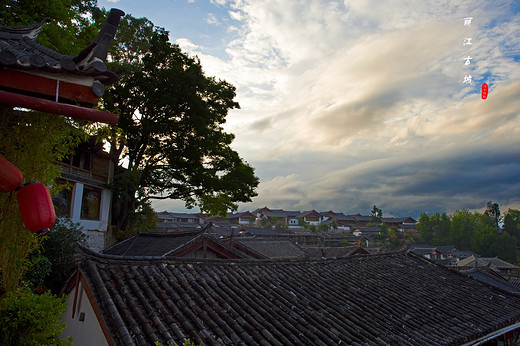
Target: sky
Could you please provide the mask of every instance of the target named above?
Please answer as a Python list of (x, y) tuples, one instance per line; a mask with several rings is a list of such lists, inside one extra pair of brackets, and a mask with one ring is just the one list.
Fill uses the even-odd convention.
[[(473, 0), (299, 0), (97, 0), (100, 7), (121, 9), (135, 17), (145, 17), (169, 31), (170, 39), (190, 55), (199, 57), (206, 75), (225, 80), (235, 86), (241, 109), (229, 112), (224, 129), (237, 135), (232, 146), (253, 167), (260, 180), (258, 195), (249, 203), (239, 205), (239, 212), (266, 206), (272, 209), (333, 211), (369, 215), (373, 205), (381, 209), (384, 216), (418, 216), (423, 212), (453, 212), (460, 209), (483, 210), (488, 201), (499, 203), (503, 214), (509, 208), (520, 209), (520, 2), (516, 0), (477, 1)], [(187, 211), (181, 201), (162, 201), (152, 204), (156, 210)], [(483, 100), (482, 86), (488, 84), (488, 96)]]

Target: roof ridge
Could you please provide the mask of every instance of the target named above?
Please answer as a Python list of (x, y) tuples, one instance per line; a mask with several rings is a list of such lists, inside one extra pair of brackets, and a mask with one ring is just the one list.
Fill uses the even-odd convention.
[(50, 21), (48, 18), (44, 18), (43, 20), (36, 24), (31, 25), (27, 26), (10, 26), (0, 25), (0, 31), (7, 32), (13, 35), (20, 35), (20, 37), (28, 37), (34, 39), (38, 36), (41, 30), (46, 23)]
[(160, 262), (164, 264), (212, 264), (245, 265), (293, 264), (302, 263), (321, 262), (347, 260), (367, 258), (402, 256), (412, 255), (431, 264), (435, 264), (428, 261), (423, 257), (401, 251), (397, 251), (385, 253), (371, 254), (362, 254), (354, 257), (334, 258), (318, 259), (314, 258), (280, 259), (230, 259), (208, 258), (191, 258), (177, 257), (149, 256), (129, 256), (106, 254), (96, 252), (79, 244), (78, 244), (83, 256), (82, 262), (92, 260), (104, 263), (110, 263), (121, 262), (124, 264), (143, 264)]

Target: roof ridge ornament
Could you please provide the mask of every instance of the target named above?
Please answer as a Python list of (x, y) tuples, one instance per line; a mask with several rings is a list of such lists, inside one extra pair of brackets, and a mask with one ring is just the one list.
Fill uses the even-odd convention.
[(40, 31), (48, 20), (46, 19), (35, 25), (20, 27), (0, 26), (0, 103), (16, 107), (22, 107), (57, 114), (71, 116), (75, 118), (114, 124), (118, 122), (118, 116), (90, 108), (98, 103), (99, 99), (104, 93), (105, 89), (102, 84), (111, 84), (117, 82), (119, 78), (116, 74), (108, 70), (105, 61), (109, 48), (113, 41), (121, 18), (125, 13), (118, 9), (111, 9), (104, 25), (94, 40), (77, 55), (64, 55), (40, 44), (35, 40)]
[(37, 24), (35, 24), (28, 26), (16, 26), (18, 27), (6, 26), (0, 25), (0, 38), (5, 38), (2, 36), (6, 36), (10, 34), (11, 38), (18, 39), (25, 37), (32, 39), (36, 39), (44, 25), (50, 20), (45, 18)]
[(106, 60), (109, 48), (114, 40), (121, 17), (125, 15), (124, 11), (113, 8), (110, 11), (106, 21), (101, 30), (91, 44), (81, 51), (78, 55), (73, 58), (73, 61), (80, 67), (94, 64), (97, 62), (102, 62)]

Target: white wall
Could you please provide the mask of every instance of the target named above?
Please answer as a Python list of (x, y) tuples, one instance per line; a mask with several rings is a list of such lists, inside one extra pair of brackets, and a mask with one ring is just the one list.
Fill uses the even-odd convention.
[(100, 220), (85, 220), (81, 219), (81, 207), (84, 184), (77, 182), (74, 185), (72, 192), (71, 215), (70, 217), (72, 222), (79, 223), (83, 230), (84, 233), (89, 236), (88, 244), (91, 249), (95, 251), (99, 251), (105, 249), (105, 233), (107, 232), (109, 224), (109, 217), (112, 195), (112, 191), (107, 189), (102, 189), (100, 205)]
[[(63, 317), (63, 319), (66, 324), (64, 332), (59, 338), (65, 339), (69, 336), (73, 336), (73, 344), (80, 346), (98, 346), (109, 345), (104, 335), (93, 309), (80, 281), (74, 318), (72, 318), (72, 313), (74, 301), (74, 294), (77, 287), (74, 288), (70, 293), (68, 300), (67, 311)], [(83, 313), (83, 321), (79, 321)]]

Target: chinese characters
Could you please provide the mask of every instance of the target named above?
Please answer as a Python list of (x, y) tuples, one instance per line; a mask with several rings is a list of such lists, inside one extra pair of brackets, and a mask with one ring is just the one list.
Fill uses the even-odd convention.
[[(462, 83), (464, 84), (473, 85), (472, 80), (473, 78), (471, 74), (466, 74), (468, 75), (465, 75)], [(464, 26), (472, 27), (471, 26), (471, 22), (472, 24), (473, 17), (465, 17), (464, 20)], [(470, 37), (465, 37), (463, 42), (463, 46), (472, 46), (472, 41), (471, 43), (472, 38)], [(466, 66), (470, 65), (473, 58), (469, 55), (467, 57), (463, 59), (465, 61), (464, 64)]]

